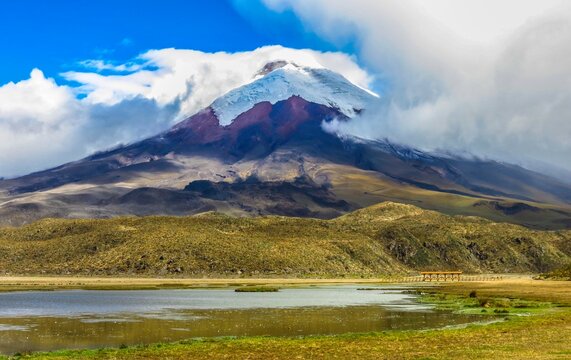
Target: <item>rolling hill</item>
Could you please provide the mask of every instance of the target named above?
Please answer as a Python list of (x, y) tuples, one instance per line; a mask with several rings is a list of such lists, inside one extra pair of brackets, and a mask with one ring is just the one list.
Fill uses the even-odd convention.
[(202, 277), (279, 276), (322, 276), (329, 277), (401, 274), (425, 270), (458, 269), (469, 273), (490, 272), (547, 272), (571, 261), (571, 231), (539, 231), (512, 224), (496, 223), (477, 217), (450, 216), (408, 205), (385, 202), (329, 220), (275, 216), (239, 218), (211, 212), (187, 217), (119, 217), (111, 219), (45, 219), (22, 227), (0, 229), (0, 274), (170, 276)]

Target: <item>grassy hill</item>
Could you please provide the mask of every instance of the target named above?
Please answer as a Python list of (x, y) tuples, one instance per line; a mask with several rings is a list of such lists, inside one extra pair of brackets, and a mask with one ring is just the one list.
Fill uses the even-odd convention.
[(449, 216), (408, 205), (385, 202), (330, 220), (270, 216), (254, 218), (239, 218), (213, 213), (184, 217), (130, 217), (96, 220), (45, 219), (23, 227), (0, 229), (0, 273), (21, 274), (45, 274), (198, 276), (370, 276), (430, 269), (458, 269), (467, 272), (547, 272), (571, 261), (571, 231), (536, 231), (512, 224), (494, 223), (477, 217)]
[(544, 279), (565, 280), (571, 281), (571, 263), (569, 263), (569, 264), (553, 270), (547, 273), (541, 275), (540, 278)]

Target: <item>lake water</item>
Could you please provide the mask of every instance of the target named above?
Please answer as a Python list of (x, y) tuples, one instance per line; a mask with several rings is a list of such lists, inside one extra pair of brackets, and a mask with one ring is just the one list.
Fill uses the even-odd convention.
[(480, 320), (478, 316), (453, 314), (449, 312), (435, 311), (429, 306), (415, 302), (416, 297), (401, 289), (380, 286), (377, 290), (359, 291), (357, 286), (322, 286), (324, 287), (286, 288), (274, 293), (238, 293), (230, 289), (92, 291), (44, 291), (0, 293), (0, 353), (11, 354), (17, 352), (88, 348), (174, 341), (194, 337), (264, 335), (283, 336), (432, 328), (464, 324)]

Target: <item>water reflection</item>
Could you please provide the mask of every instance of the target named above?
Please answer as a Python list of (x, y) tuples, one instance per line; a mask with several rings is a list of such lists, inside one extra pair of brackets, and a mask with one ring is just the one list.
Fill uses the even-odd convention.
[[(433, 311), (423, 306), (415, 306), (411, 296), (402, 292), (358, 291), (352, 287), (288, 289), (279, 293), (237, 294), (230, 290), (199, 290), (139, 292), (124, 292), (126, 297), (119, 296), (119, 292), (60, 292), (52, 297), (40, 315), (25, 316), (26, 307), (32, 315), (40, 312), (35, 306), (40, 306), (46, 298), (45, 293), (22, 293), (7, 300), (4, 296), (10, 294), (0, 294), (0, 312), (11, 316), (0, 316), (0, 352), (7, 354), (26, 351), (43, 351), (67, 348), (92, 348), (179, 340), (191, 337), (266, 335), (282, 336), (320, 334), (332, 334), (403, 329), (417, 329), (441, 327), (477, 321), (480, 317)], [(111, 311), (134, 299), (138, 299), (128, 311), (121, 312)], [(211, 296), (211, 308), (204, 308), (202, 301)], [(327, 306), (312, 306), (320, 297)], [(85, 303), (77, 302), (77, 293), (85, 298)], [(180, 305), (181, 297), (187, 300), (186, 308)], [(55, 298), (63, 301), (56, 306)], [(10, 309), (6, 304), (16, 305)], [(187, 299), (201, 299), (193, 302)], [(96, 304), (90, 307), (84, 304)]]

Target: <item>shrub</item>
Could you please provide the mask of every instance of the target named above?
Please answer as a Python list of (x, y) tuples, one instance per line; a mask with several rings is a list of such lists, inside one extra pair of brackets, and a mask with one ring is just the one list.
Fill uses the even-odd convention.
[(490, 299), (488, 298), (478, 298), (478, 302), (481, 307), (491, 307)]

